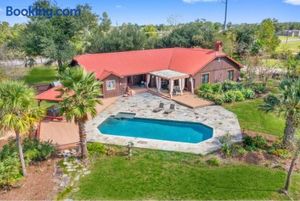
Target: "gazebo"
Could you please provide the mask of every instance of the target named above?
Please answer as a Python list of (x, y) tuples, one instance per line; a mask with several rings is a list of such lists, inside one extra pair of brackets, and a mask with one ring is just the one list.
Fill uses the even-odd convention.
[(190, 75), (172, 70), (162, 70), (158, 71), (150, 72), (146, 77), (146, 85), (148, 89), (152, 75), (153, 76), (155, 77), (157, 91), (160, 92), (161, 92), (162, 79), (168, 80), (169, 82), (169, 91), (171, 99), (173, 95), (174, 85), (174, 81), (177, 80), (178, 80), (180, 93), (182, 96), (185, 83), (185, 79), (189, 79), (189, 80), (191, 83), (191, 92), (194, 93), (194, 85), (193, 80), (194, 79), (190, 78)]
[[(64, 87), (61, 85), (49, 89), (37, 95), (36, 98), (38, 101), (39, 106), (41, 102), (41, 101), (45, 101), (58, 103), (62, 101), (63, 101), (62, 95), (62, 91), (60, 90)], [(55, 119), (60, 120), (64, 119), (60, 116), (59, 107), (56, 105), (58, 104), (55, 104), (53, 105), (47, 109), (47, 113), (46, 118), (54, 120)], [(75, 94), (71, 91), (68, 95), (73, 95)]]
[(41, 101), (48, 101), (55, 102), (59, 102), (63, 100), (61, 96), (61, 91), (59, 90), (63, 87), (61, 86), (56, 86), (58, 87), (54, 87), (47, 90), (37, 95), (36, 98), (39, 102), (39, 105)]

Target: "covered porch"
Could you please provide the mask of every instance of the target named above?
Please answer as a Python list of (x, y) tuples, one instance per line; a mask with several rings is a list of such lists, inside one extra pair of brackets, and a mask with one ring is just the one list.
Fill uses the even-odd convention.
[(193, 95), (194, 93), (194, 82), (190, 75), (183, 73), (171, 70), (161, 70), (159, 71), (150, 72), (150, 73), (146, 75), (146, 87), (149, 88), (149, 86), (151, 79), (155, 79), (155, 81), (156, 91), (161, 94), (166, 95), (166, 90), (168, 95), (169, 95), (172, 100), (173, 96), (179, 95), (183, 95), (184, 94), (184, 90), (186, 87), (187, 82), (190, 82), (190, 90)]

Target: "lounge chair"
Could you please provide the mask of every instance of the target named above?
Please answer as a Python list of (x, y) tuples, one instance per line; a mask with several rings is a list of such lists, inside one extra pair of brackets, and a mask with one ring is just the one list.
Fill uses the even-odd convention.
[(156, 108), (152, 111), (155, 113), (157, 113), (163, 110), (164, 108), (164, 103), (160, 103), (158, 108)]
[(175, 104), (171, 104), (169, 109), (164, 112), (164, 114), (169, 114), (173, 112), (174, 110), (175, 112)]

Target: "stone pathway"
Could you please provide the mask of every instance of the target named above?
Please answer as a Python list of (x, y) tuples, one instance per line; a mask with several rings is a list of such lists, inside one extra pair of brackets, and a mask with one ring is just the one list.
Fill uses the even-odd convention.
[[(236, 115), (220, 106), (209, 106), (201, 108), (193, 109), (180, 105), (171, 100), (164, 99), (149, 93), (143, 93), (130, 97), (121, 97), (112, 105), (101, 112), (98, 116), (91, 120), (86, 125), (86, 130), (88, 134), (88, 141), (94, 141), (109, 144), (126, 145), (130, 142), (133, 142), (135, 147), (175, 151), (186, 152), (200, 154), (207, 154), (220, 148), (220, 144), (218, 139), (228, 133), (232, 136), (233, 141), (240, 141), (242, 138), (241, 131)], [(112, 115), (115, 115), (120, 112), (127, 112), (136, 113), (136, 117), (173, 120), (197, 122), (200, 122), (214, 128), (214, 134), (212, 138), (208, 140), (195, 144), (157, 140), (138, 138), (120, 137), (101, 134), (97, 127), (107, 118)], [(169, 115), (163, 114), (163, 111), (158, 113), (153, 113), (152, 110), (158, 107), (160, 102), (164, 103), (166, 110), (170, 104), (176, 104), (176, 110)]]

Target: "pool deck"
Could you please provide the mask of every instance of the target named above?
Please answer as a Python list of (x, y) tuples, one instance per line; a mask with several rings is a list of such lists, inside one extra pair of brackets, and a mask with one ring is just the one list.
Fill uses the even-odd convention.
[[(172, 100), (168, 100), (148, 93), (142, 93), (129, 97), (121, 97), (113, 104), (106, 108), (93, 119), (87, 122), (86, 127), (88, 141), (109, 144), (121, 145), (126, 146), (129, 142), (133, 142), (135, 147), (144, 148), (183, 152), (199, 154), (207, 154), (217, 150), (222, 146), (219, 142), (219, 138), (227, 133), (231, 135), (233, 142), (242, 141), (242, 136), (241, 131), (236, 115), (220, 106), (209, 106), (193, 109), (179, 104)], [(115, 136), (102, 134), (97, 128), (108, 116), (115, 115), (120, 112), (125, 112), (136, 113), (136, 117), (173, 120), (181, 121), (200, 122), (214, 128), (214, 134), (212, 138), (196, 144), (148, 139)], [(164, 103), (166, 110), (171, 103), (176, 105), (176, 110), (169, 115), (163, 114), (163, 111), (157, 113), (153, 113), (152, 110), (158, 107), (160, 102)]]
[[(40, 126), (39, 139), (43, 141), (47, 141), (49, 140), (56, 145), (60, 149), (65, 149), (72, 148), (77, 146), (79, 142), (79, 138), (78, 127), (74, 122), (67, 122), (66, 120), (58, 121), (51, 121), (45, 119), (45, 120), (41, 121)], [(97, 105), (96, 109), (98, 114), (100, 113), (115, 102), (118, 98), (115, 97), (111, 98), (101, 99), (102, 104), (98, 105)], [(90, 116), (89, 119), (93, 119)]]

